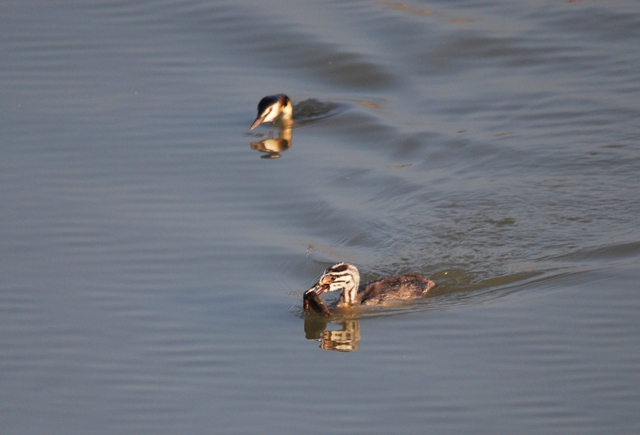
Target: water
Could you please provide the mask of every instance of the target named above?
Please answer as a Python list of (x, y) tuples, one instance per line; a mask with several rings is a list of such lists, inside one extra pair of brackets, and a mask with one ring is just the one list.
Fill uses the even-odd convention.
[[(640, 298), (638, 293), (640, 248), (640, 51), (640, 10), (634, 1), (426, 2), (175, 2), (35, 2), (0, 4), (0, 154), (0, 430), (3, 434), (172, 433), (637, 433), (640, 429)], [(365, 280), (396, 273), (420, 272), (439, 282), (431, 297), (408, 305), (337, 318), (329, 323), (301, 317), (301, 295), (328, 265), (342, 260), (358, 265)], [(296, 103), (315, 99), (278, 159), (266, 159), (250, 145), (278, 133), (265, 126), (248, 133), (260, 97), (285, 91)]]

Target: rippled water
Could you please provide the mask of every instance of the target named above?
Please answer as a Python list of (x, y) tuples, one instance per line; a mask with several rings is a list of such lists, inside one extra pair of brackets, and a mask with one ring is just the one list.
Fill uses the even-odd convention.
[[(1, 434), (148, 433), (635, 433), (640, 431), (640, 194), (640, 9), (635, 1), (429, 1), (408, 3), (364, 1), (289, 2), (37, 1), (0, 4), (0, 237), (0, 430)], [(431, 296), (408, 305), (338, 315), (329, 322), (301, 314), (301, 295), (328, 265), (342, 260), (357, 264), (365, 281), (389, 274), (419, 272), (438, 282)], [(298, 122), (278, 155), (263, 152), (255, 145), (283, 134), (266, 126), (248, 132), (260, 97), (285, 91), (298, 106)]]

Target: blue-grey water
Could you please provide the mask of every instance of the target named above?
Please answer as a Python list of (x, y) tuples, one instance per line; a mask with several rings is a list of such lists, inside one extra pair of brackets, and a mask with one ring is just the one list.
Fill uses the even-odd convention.
[[(640, 434), (640, 5), (636, 0), (420, 1), (409, 2), (252, 0), (80, 1), (5, 1), (0, 4), (0, 427), (1, 434), (576, 434)], [(344, 260), (358, 265), (364, 279), (417, 271), (438, 281), (430, 296), (411, 304), (334, 317), (329, 323), (301, 314), (301, 295), (328, 265)], [(249, 132), (261, 96), (282, 92), (310, 106), (293, 130), (288, 149), (272, 155), (251, 147), (280, 134), (266, 125)]]

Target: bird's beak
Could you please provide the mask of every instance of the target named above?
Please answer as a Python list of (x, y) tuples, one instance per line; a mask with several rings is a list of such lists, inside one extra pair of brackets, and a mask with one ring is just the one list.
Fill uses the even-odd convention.
[(323, 293), (327, 290), (328, 290), (329, 286), (328, 284), (320, 284), (320, 282), (318, 282), (308, 290), (304, 293), (314, 292), (319, 295)]
[(258, 115), (258, 116), (253, 123), (250, 128), (250, 130), (252, 130), (254, 129), (262, 123), (266, 117), (268, 113), (267, 113), (263, 115)]

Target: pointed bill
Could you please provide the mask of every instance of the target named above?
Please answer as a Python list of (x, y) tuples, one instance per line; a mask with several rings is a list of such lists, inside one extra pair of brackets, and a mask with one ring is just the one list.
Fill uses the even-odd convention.
[(329, 285), (324, 284), (324, 285), (319, 282), (313, 286), (304, 293), (314, 292), (319, 295), (325, 292), (329, 287)]
[(267, 114), (263, 114), (265, 115), (258, 115), (258, 116), (253, 123), (250, 128), (250, 130), (252, 130), (254, 129), (262, 123), (266, 117)]

